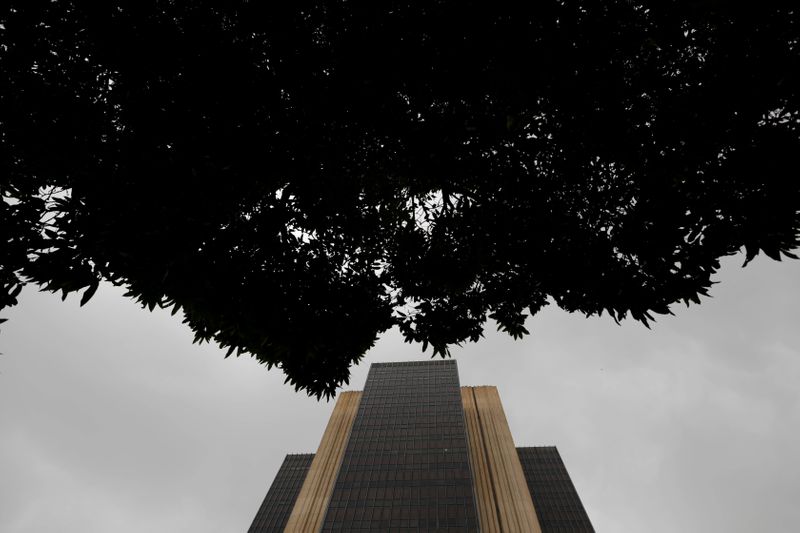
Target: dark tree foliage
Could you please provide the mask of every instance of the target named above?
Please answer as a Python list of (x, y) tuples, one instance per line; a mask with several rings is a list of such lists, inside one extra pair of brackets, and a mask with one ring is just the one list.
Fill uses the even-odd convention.
[(89, 299), (102, 279), (123, 286), (142, 306), (179, 309), (198, 338), (282, 368), (290, 382), (312, 394), (329, 396), (383, 331), (397, 325), (405, 338), (444, 356), (452, 345), (480, 339), (488, 317), (514, 337), (525, 335), (524, 320), (551, 301), (568, 311), (648, 321), (677, 302), (697, 301), (708, 289), (721, 257), (745, 249), (748, 261), (761, 251), (776, 260), (798, 246), (800, 192), (796, 163), (800, 149), (798, 8), (718, 1), (662, 2), (536, 0), (516, 6), (466, 1), (385, 2), (342, 0), (308, 2), (107, 0), (100, 2), (19, 0), (6, 3), (0, 14), (0, 220), (2, 239), (0, 308), (13, 305), (24, 283)]

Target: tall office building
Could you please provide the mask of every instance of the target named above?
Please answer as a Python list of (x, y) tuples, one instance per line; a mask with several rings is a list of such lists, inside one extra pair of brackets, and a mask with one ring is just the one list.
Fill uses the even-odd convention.
[(594, 531), (555, 447), (515, 448), (496, 387), (460, 387), (456, 363), (452, 360), (420, 362), (373, 363), (363, 392), (341, 392), (316, 454), (287, 455), (250, 528), (249, 533), (285, 532), (298, 533), (365, 532), (538, 532), (545, 533)]

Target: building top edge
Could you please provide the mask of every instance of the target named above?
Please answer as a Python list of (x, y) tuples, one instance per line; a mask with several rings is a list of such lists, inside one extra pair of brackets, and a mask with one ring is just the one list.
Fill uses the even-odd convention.
[(456, 360), (452, 359), (446, 360), (417, 361), (390, 362), (372, 363), (370, 367), (388, 367), (411, 366), (443, 365), (456, 365)]

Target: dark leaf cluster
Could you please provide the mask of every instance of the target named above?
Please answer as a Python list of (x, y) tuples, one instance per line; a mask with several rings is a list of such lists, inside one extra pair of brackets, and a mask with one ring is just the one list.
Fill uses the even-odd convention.
[(516, 4), (439, 0), (425, 2), (108, 0), (103, 2), (11, 0), (0, 10), (0, 308), (13, 305), (26, 282), (66, 295), (78, 291), (84, 304), (103, 280), (122, 285), (142, 306), (180, 311), (197, 338), (281, 368), (294, 386), (317, 396), (332, 394), (381, 333), (396, 325), (407, 339), (444, 356), (452, 345), (480, 339), (488, 317), (516, 339), (528, 333), (523, 322), (551, 301), (567, 311), (647, 321), (707, 293), (721, 257), (745, 250), (748, 261), (761, 252), (777, 260), (798, 246), (800, 195), (797, 158), (800, 153), (800, 10), (791, 6), (710, 1), (663, 2), (538, 0)]

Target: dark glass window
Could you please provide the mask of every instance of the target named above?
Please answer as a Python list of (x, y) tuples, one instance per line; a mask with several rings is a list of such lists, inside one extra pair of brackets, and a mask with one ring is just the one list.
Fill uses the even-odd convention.
[[(459, 380), (455, 360), (440, 361), (372, 364), (321, 531), (406, 532), (445, 531), (474, 532), (478, 530)], [(358, 510), (353, 519), (330, 512), (335, 508)]]

